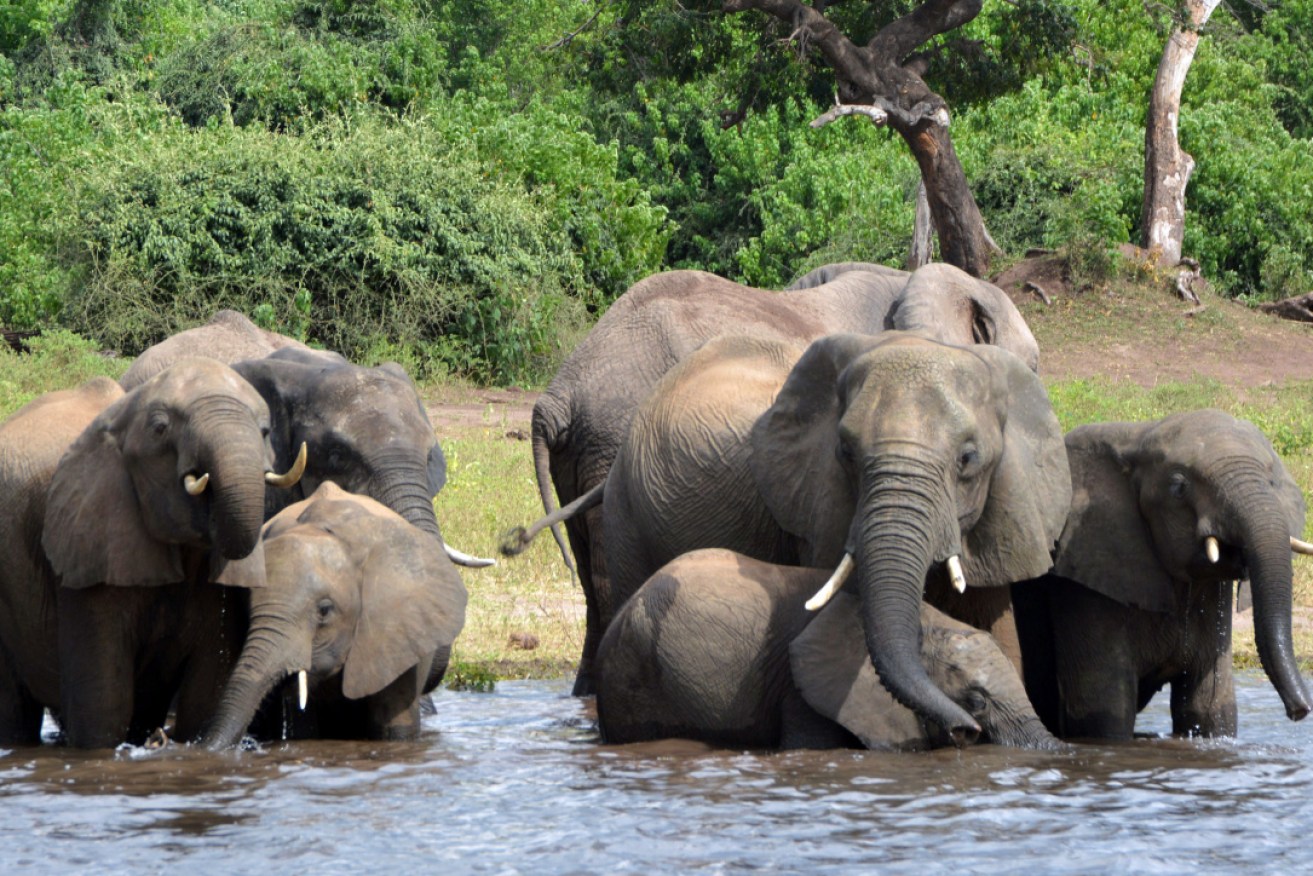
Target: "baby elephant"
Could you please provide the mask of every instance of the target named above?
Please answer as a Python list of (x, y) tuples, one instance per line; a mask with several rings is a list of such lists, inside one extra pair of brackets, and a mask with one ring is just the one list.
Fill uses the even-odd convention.
[[(677, 736), (729, 747), (768, 748), (865, 747), (875, 749), (921, 749), (952, 744), (949, 735), (894, 701), (873, 670), (859, 619), (858, 599), (842, 591), (819, 613), (811, 614), (803, 604), (825, 584), (828, 571), (767, 564), (724, 549), (707, 549), (687, 553), (664, 566), (625, 604), (599, 644), (597, 708), (602, 737), (612, 744)], [(932, 680), (981, 724), (984, 741), (1025, 748), (1057, 748), (1062, 745), (1046, 731), (1029, 704), (1018, 673), (991, 636), (922, 605), (922, 659)]]
[(293, 705), (288, 718), (274, 714), (275, 728), (254, 727), (256, 736), (410, 739), (419, 733), (419, 699), (434, 662), (442, 663), (435, 673), (440, 678), (453, 641), (463, 626), (467, 594), (439, 538), (414, 526), (382, 504), (326, 481), (307, 499), (287, 507), (265, 524), (262, 535), (267, 585), (250, 591), (250, 627), (240, 656), (203, 743), (215, 749), (235, 745), (247, 731), (266, 695), (278, 684), (294, 675), (299, 683), (299, 710)]

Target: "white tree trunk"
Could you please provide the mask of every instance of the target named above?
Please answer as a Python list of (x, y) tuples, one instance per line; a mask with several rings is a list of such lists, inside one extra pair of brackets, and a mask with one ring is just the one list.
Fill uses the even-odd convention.
[(1185, 192), (1194, 164), (1193, 158), (1179, 147), (1178, 122), (1184, 82), (1198, 46), (1199, 32), (1221, 0), (1186, 0), (1186, 8), (1190, 23), (1174, 27), (1165, 47), (1150, 97), (1146, 127), (1145, 190), (1142, 214), (1143, 246), (1155, 254), (1162, 265), (1174, 266), (1181, 260), (1185, 213)]

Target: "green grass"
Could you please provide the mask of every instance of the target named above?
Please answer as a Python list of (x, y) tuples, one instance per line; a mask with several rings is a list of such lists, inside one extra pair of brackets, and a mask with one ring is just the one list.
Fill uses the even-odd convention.
[[(543, 513), (533, 473), (530, 443), (507, 435), (513, 428), (490, 413), (484, 426), (443, 431), (442, 443), (448, 462), (448, 484), (436, 499), (436, 509), (446, 540), (465, 552), (499, 559), (495, 567), (460, 570), (469, 595), (465, 627), (453, 650), (453, 664), (481, 668), (499, 678), (554, 677), (572, 674), (582, 648), (584, 604), (581, 588), (572, 580), (553, 539), (546, 532), (515, 558), (498, 558), (497, 547), (502, 533), (513, 526), (530, 523)], [(514, 643), (536, 638), (538, 645), (529, 651)]]

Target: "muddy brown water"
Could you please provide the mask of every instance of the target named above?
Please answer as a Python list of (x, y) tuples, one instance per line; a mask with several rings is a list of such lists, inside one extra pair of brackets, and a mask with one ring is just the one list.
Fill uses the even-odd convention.
[[(1153, 739), (1045, 755), (994, 748), (903, 754), (846, 751), (765, 753), (715, 751), (683, 741), (620, 747), (599, 746), (589, 704), (568, 696), (567, 682), (502, 682), (492, 694), (442, 692), (417, 744), (304, 742), (213, 755), (178, 746), (86, 754), (51, 746), (0, 752), (0, 873), (269, 873), (314, 868), (319, 873), (372, 873), (405, 868), (444, 873), (1001, 873), (1307, 872), (1313, 843), (1313, 725), (1287, 722), (1277, 697), (1260, 675), (1240, 675), (1240, 737), (1230, 741)], [(1162, 734), (1169, 726), (1165, 703), (1155, 702), (1137, 729)]]

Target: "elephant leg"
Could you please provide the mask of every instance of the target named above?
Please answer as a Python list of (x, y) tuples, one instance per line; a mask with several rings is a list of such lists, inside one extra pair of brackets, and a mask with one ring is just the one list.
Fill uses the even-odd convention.
[(412, 740), (418, 737), (420, 729), (419, 698), (420, 686), (418, 670), (412, 670), (401, 675), (382, 690), (367, 699), (369, 738), (389, 740)]
[(80, 748), (111, 748), (126, 739), (133, 716), (134, 684), (134, 639), (121, 623), (115, 623), (114, 598), (128, 588), (113, 588), (119, 592), (112, 593), (106, 584), (83, 589), (65, 589), (60, 593), (58, 615), (59, 660), (61, 671), (61, 724), (68, 744)]
[(590, 696), (596, 693), (595, 659), (604, 631), (604, 591), (609, 587), (603, 545), (601, 538), (601, 512), (594, 510), (567, 522), (567, 533), (585, 598), (585, 634), (581, 656), (572, 692), (572, 696)]
[(0, 746), (39, 745), (44, 712), (43, 708), (21, 683), (12, 660), (4, 649), (0, 647)]
[(1049, 600), (1062, 599), (1067, 586), (1059, 579), (1047, 577), (1013, 584), (1011, 593), (1019, 642), (1023, 654), (1022, 675), (1027, 695), (1041, 721), (1050, 733), (1060, 735), (1060, 699), (1057, 675), (1055, 671), (1056, 649), (1054, 625)]
[(1198, 620), (1192, 625), (1199, 651), (1189, 656), (1192, 667), (1171, 682), (1171, 709), (1174, 735), (1235, 736), (1237, 729), (1237, 711), (1232, 666), (1230, 584), (1224, 584), (1225, 596), (1217, 599), (1215, 594), (1205, 594), (1205, 605), (1192, 607), (1190, 620)]
[(245, 595), (231, 588), (208, 584), (192, 586), (185, 608), (187, 634), (184, 639), (187, 651), (178, 686), (173, 734), (176, 739), (190, 742), (200, 737), (219, 703), (226, 683), (240, 655), (248, 624), (248, 614)]
[(1140, 677), (1134, 611), (1075, 583), (1049, 594), (1054, 642), (1054, 669), (1061, 705), (1057, 734), (1065, 738), (1132, 739), (1139, 709)]

